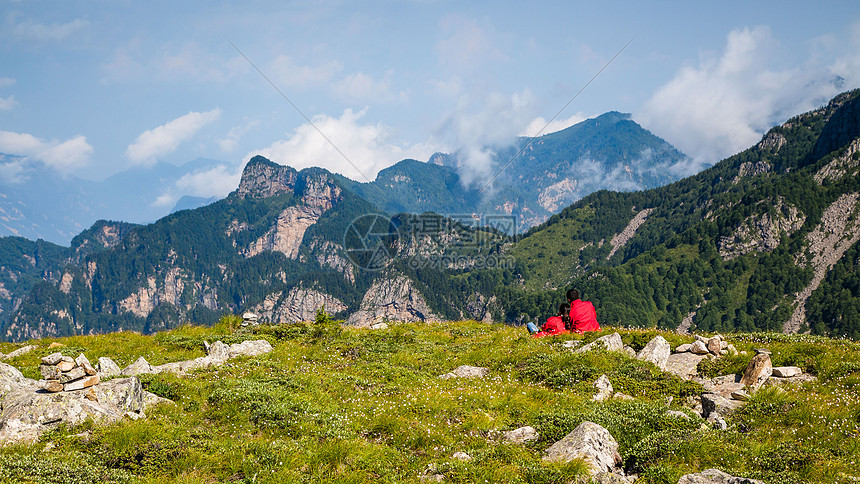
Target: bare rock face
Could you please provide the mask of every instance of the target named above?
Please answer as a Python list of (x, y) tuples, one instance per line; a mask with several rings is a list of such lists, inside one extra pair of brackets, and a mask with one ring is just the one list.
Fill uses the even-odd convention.
[(576, 350), (577, 353), (580, 353), (600, 348), (602, 348), (608, 351), (623, 351), (624, 345), (621, 337), (617, 332), (612, 334), (603, 336), (588, 344)]
[(296, 170), (290, 167), (276, 164), (261, 156), (255, 156), (248, 163), (244, 169), (237, 193), (242, 198), (265, 198), (284, 193), (292, 192), (295, 187), (298, 174)]
[(677, 484), (764, 484), (763, 481), (758, 480), (732, 476), (717, 469), (709, 469), (701, 473), (695, 474), (688, 474), (681, 477)]
[(317, 309), (324, 306), (327, 313), (331, 314), (340, 312), (347, 309), (346, 305), (340, 300), (332, 296), (313, 289), (301, 287), (294, 287), (285, 296), (283, 292), (273, 293), (266, 297), (262, 303), (254, 308), (264, 319), (274, 324), (280, 324), (314, 320)]
[(724, 260), (730, 260), (741, 255), (754, 251), (767, 252), (774, 250), (780, 243), (783, 232), (789, 235), (801, 228), (807, 217), (794, 206), (786, 204), (780, 197), (772, 205), (776, 208), (774, 216), (769, 213), (757, 214), (752, 215), (740, 224), (732, 236), (720, 238), (717, 243), (720, 254)]
[(103, 379), (104, 379), (119, 375), (121, 374), (121, 370), (115, 362), (111, 358), (107, 357), (99, 357), (97, 365), (97, 374)]
[(664, 371), (674, 374), (685, 380), (689, 380), (698, 375), (697, 368), (698, 363), (705, 358), (705, 355), (699, 355), (688, 352), (682, 353), (674, 353), (668, 357)]
[(441, 318), (433, 313), (411, 279), (403, 275), (388, 277), (379, 277), (365, 294), (358, 310), (348, 318), (347, 324), (363, 327), (367, 327), (374, 323), (382, 321), (421, 322), (441, 320)]
[(583, 459), (588, 466), (590, 475), (594, 476), (603, 472), (611, 473), (621, 462), (621, 458), (618, 452), (618, 443), (606, 429), (596, 423), (585, 421), (565, 437), (548, 448), (544, 460), (560, 462), (569, 462), (574, 459), (579, 458)]
[(646, 220), (648, 216), (655, 209), (649, 208), (650, 209), (645, 209), (636, 214), (621, 233), (614, 235), (610, 242), (612, 249), (605, 259), (608, 260), (633, 237), (638, 229)]
[(654, 364), (662, 370), (665, 370), (668, 359), (671, 353), (671, 347), (667, 341), (661, 336), (658, 335), (651, 340), (636, 356), (637, 359), (650, 362)]
[(742, 377), (741, 382), (755, 391), (763, 385), (772, 374), (772, 365), (770, 355), (766, 353), (757, 353), (752, 359), (745, 370)]
[(135, 376), (139, 374), (147, 374), (152, 373), (152, 366), (148, 363), (144, 357), (139, 357), (136, 361), (129, 365), (121, 371), (121, 374), (127, 376)]

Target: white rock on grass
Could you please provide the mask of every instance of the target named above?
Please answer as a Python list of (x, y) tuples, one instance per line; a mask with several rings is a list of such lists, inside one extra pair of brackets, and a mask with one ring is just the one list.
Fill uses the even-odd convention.
[(612, 472), (621, 462), (621, 458), (618, 452), (618, 443), (605, 428), (595, 423), (587, 421), (581, 424), (561, 440), (555, 443), (547, 449), (544, 460), (559, 462), (569, 462), (575, 459), (582, 459), (588, 467), (591, 477), (603, 472)]
[(614, 392), (611, 382), (605, 374), (603, 374), (595, 381), (594, 386), (597, 389), (598, 393), (593, 396), (592, 399), (594, 401), (603, 401), (611, 398)]
[(139, 357), (136, 361), (129, 365), (121, 371), (121, 374), (127, 376), (135, 376), (141, 374), (149, 374), (153, 373), (151, 365), (146, 361), (144, 357)]
[(467, 453), (460, 451), (458, 452), (457, 452), (452, 455), (452, 459), (462, 461), (470, 461), (472, 460), (472, 456), (471, 456)]
[(617, 332), (612, 334), (603, 336), (588, 344), (576, 350), (575, 353), (581, 353), (595, 349), (602, 348), (608, 351), (623, 351), (624, 345), (621, 336)]
[(702, 340), (697, 340), (691, 345), (690, 352), (699, 355), (703, 355), (709, 353), (706, 342), (700, 341)]
[(671, 348), (669, 344), (662, 336), (658, 335), (651, 340), (636, 356), (637, 359), (644, 361), (650, 362), (662, 370), (665, 370), (668, 359), (671, 353)]
[(688, 474), (683, 476), (679, 479), (678, 484), (764, 484), (764, 482), (759, 480), (737, 477), (728, 474), (717, 469), (708, 469), (701, 473), (695, 474)]
[(463, 365), (447, 373), (440, 376), (441, 379), (459, 378), (482, 378), (489, 374), (489, 368), (471, 366), (467, 365)]
[(111, 358), (107, 357), (99, 357), (97, 364), (97, 373), (102, 379), (106, 379), (111, 377), (116, 376), (121, 374), (121, 370), (115, 362)]
[(21, 355), (26, 354), (36, 349), (38, 347), (34, 345), (28, 345), (21, 348), (15, 350), (5, 355), (4, 359), (10, 359)]
[(777, 377), (786, 378), (794, 377), (802, 374), (802, 370), (798, 367), (791, 366), (787, 367), (774, 367), (772, 370), (772, 375)]
[(525, 426), (509, 431), (503, 432), (503, 437), (505, 441), (517, 444), (522, 444), (534, 440), (538, 438), (538, 434), (534, 428), (530, 426)]
[(689, 352), (692, 346), (692, 344), (686, 343), (688, 344), (683, 344), (676, 347), (675, 352), (676, 353), (680, 353)]

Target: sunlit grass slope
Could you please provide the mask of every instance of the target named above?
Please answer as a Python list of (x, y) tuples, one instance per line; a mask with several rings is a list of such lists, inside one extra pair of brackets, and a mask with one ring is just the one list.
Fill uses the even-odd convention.
[[(847, 482), (860, 477), (860, 404), (856, 397), (860, 384), (860, 344), (841, 340), (773, 334), (728, 335), (740, 351), (764, 346), (772, 350), (774, 365), (797, 365), (817, 375), (818, 381), (782, 391), (773, 388), (758, 392), (746, 408), (728, 419), (728, 431), (713, 430), (696, 416), (690, 421), (665, 415), (670, 408), (693, 414), (684, 404), (702, 393), (700, 385), (679, 380), (646, 363), (613, 353), (572, 354), (561, 342), (582, 336), (532, 339), (520, 328), (465, 322), (419, 325), (403, 324), (376, 331), (344, 328), (323, 317), (316, 324), (259, 327), (249, 331), (235, 331), (236, 320), (228, 318), (215, 327), (184, 327), (150, 337), (127, 333), (37, 341), (38, 350), (10, 361), (30, 377), (37, 377), (39, 357), (55, 350), (46, 348), (53, 340), (65, 344), (64, 354), (84, 353), (91, 361), (110, 355), (121, 367), (144, 355), (152, 365), (202, 356), (203, 340), (232, 342), (264, 338), (273, 344), (274, 352), (258, 357), (231, 360), (222, 367), (198, 371), (186, 377), (163, 375), (142, 377), (145, 388), (176, 402), (149, 410), (147, 418), (100, 427), (89, 424), (51, 431), (39, 443), (0, 448), (0, 482), (186, 483), (239, 482), (415, 482), (431, 467), (449, 482), (568, 482), (584, 471), (581, 463), (554, 465), (542, 462), (542, 451), (586, 419), (605, 426), (618, 441), (627, 471), (639, 473), (644, 483), (675, 483), (682, 474), (717, 467), (731, 474), (762, 479), (772, 483)], [(607, 374), (616, 390), (636, 399), (592, 402), (593, 383), (602, 374)], [(541, 438), (526, 445), (505, 444), (499, 432), (526, 425), (535, 426)], [(483, 379), (442, 379), (438, 376), (464, 364), (488, 367), (491, 375)], [(736, 356), (701, 369), (711, 374), (740, 371), (747, 361)], [(619, 330), (625, 342), (639, 350), (657, 331)], [(693, 339), (660, 332), (673, 346)], [(474, 457), (468, 462), (451, 458), (458, 450)], [(14, 346), (2, 343), (0, 351), (8, 353)]]

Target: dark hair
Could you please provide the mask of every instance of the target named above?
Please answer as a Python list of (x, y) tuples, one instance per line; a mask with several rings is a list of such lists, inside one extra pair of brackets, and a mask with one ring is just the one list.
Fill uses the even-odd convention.
[(569, 302), (571, 302), (580, 298), (579, 292), (575, 289), (569, 289), (566, 294), (566, 296)]
[(570, 331), (571, 322), (570, 315), (570, 309), (571, 307), (569, 303), (561, 303), (558, 310), (561, 318), (564, 324), (566, 330)]

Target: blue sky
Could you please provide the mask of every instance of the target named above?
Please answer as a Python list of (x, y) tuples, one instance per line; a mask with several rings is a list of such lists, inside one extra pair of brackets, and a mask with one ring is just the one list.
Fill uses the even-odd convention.
[[(545, 133), (610, 110), (633, 113), (633, 119), (691, 156), (691, 171), (752, 145), (770, 126), (821, 104), (840, 91), (860, 87), (860, 10), (855, 2), (575, 2), (321, 1), (169, 2), (0, 0), (0, 153), (19, 156), (0, 161), (0, 177), (11, 182), (50, 171), (94, 179), (158, 161), (179, 164), (200, 157), (223, 160), (223, 164), (182, 179), (155, 202), (170, 206), (179, 195), (222, 196), (236, 187), (243, 163), (257, 152), (294, 167), (322, 166), (361, 181), (405, 157), (425, 160), (435, 151), (467, 153), (462, 170), (476, 180), (493, 171), (486, 147), (539, 131), (630, 39), (634, 40), (558, 117)], [(347, 156), (347, 163), (231, 45), (231, 41)]]

